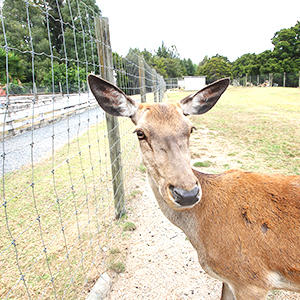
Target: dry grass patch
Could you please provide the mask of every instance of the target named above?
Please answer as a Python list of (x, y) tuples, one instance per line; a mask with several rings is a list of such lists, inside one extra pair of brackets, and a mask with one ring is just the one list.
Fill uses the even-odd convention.
[[(198, 129), (192, 136), (191, 143), (192, 158), (200, 157), (202, 161), (215, 155), (217, 167), (213, 166), (209, 171), (221, 171), (231, 168), (238, 168), (250, 171), (271, 172), (280, 172), (288, 174), (300, 174), (300, 96), (299, 89), (293, 88), (263, 88), (255, 87), (251, 88), (235, 87), (229, 87), (215, 107), (205, 115), (191, 117), (193, 122)], [(168, 93), (168, 101), (172, 102), (177, 101), (187, 96), (186, 92)], [(207, 148), (207, 151), (200, 150)]]
[[(0, 298), (21, 299), (29, 295), (33, 298), (53, 298), (80, 299), (84, 298), (89, 286), (104, 272), (109, 269), (110, 255), (107, 249), (113, 248), (118, 241), (123, 235), (123, 221), (116, 222), (115, 217), (111, 184), (111, 172), (106, 127), (105, 122), (102, 122), (58, 151), (51, 157), (33, 167), (29, 166), (8, 174), (2, 180), (1, 192), (5, 197), (5, 201), (0, 204), (0, 265), (1, 273)], [(132, 134), (133, 126), (129, 120), (121, 119), (120, 124), (123, 168), (126, 191), (126, 197), (131, 194), (134, 188), (131, 181), (140, 163), (138, 154), (136, 137)]]

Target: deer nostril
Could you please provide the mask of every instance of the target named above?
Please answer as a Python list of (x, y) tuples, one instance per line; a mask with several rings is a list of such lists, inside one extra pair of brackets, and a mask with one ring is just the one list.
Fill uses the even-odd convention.
[(173, 197), (174, 197), (175, 202), (183, 206), (187, 206), (195, 204), (199, 199), (199, 192), (200, 190), (197, 184), (193, 189), (189, 191), (170, 185), (169, 188)]
[(169, 188), (170, 188), (172, 194), (175, 199), (179, 197), (179, 198), (182, 197), (180, 191), (181, 190), (171, 185)]

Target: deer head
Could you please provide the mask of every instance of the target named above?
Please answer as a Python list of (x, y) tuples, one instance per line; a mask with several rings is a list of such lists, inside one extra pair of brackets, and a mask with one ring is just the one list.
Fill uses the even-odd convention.
[(194, 128), (187, 116), (202, 114), (210, 110), (216, 103), (229, 84), (229, 79), (221, 79), (205, 87), (196, 93), (185, 98), (176, 104), (161, 103), (147, 104), (141, 104), (137, 103), (118, 88), (110, 83), (94, 75), (89, 75), (88, 80), (90, 88), (100, 106), (108, 113), (115, 116), (129, 117), (136, 126), (135, 132), (139, 141), (144, 163), (147, 169), (148, 174), (155, 183), (161, 196), (168, 206), (176, 210), (184, 210), (189, 209), (196, 205), (201, 199), (202, 194), (201, 187), (191, 168), (189, 146), (189, 140), (191, 132)]

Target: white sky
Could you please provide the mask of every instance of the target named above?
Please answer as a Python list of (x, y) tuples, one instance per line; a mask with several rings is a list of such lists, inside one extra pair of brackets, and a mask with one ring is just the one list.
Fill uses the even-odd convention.
[(122, 55), (126, 55), (130, 48), (146, 49), (150, 51), (156, 50), (164, 40), (166, 46), (176, 45), (181, 58), (191, 58), (193, 62), (198, 64), (205, 55), (212, 56), (218, 53), (228, 57), (231, 61), (246, 53), (259, 53), (268, 49), (272, 49), (271, 39), (276, 31), (294, 26), (300, 18), (300, 0), (197, 0), (152, 0), (148, 1), (136, 0), (96, 0), (104, 16), (109, 18), (112, 49)]

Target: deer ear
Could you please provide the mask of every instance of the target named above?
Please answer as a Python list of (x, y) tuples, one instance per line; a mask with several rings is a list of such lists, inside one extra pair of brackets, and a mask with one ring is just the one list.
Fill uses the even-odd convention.
[(185, 115), (194, 115), (206, 113), (208, 111), (216, 104), (218, 100), (229, 85), (229, 78), (224, 78), (226, 79), (221, 79), (205, 87), (201, 90), (196, 93), (185, 98), (180, 101), (181, 106)]
[(136, 112), (138, 107), (134, 100), (129, 97), (122, 91), (117, 87), (105, 80), (104, 80), (97, 76), (90, 74), (88, 77), (88, 81), (90, 88), (96, 99), (98, 103), (102, 108), (106, 112), (110, 114), (115, 116), (132, 117)]

